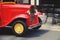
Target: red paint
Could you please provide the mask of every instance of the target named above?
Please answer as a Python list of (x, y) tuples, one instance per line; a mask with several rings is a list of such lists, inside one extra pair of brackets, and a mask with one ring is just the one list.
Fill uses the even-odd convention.
[(12, 21), (18, 18), (25, 18), (26, 20), (27, 25), (30, 26), (32, 25), (33, 26), (38, 24), (38, 15), (33, 16), (35, 17), (33, 22), (30, 22), (30, 15), (26, 12), (31, 9), (29, 8), (33, 5), (27, 5), (15, 4), (11, 4), (7, 5), (9, 4), (4, 4), (0, 3), (0, 27), (4, 27), (11, 23), (12, 22), (14, 22)]

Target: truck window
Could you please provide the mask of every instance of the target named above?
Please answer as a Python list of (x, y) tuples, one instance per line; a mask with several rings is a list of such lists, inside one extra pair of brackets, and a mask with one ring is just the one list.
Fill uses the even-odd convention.
[(3, 2), (14, 2), (14, 0), (3, 0)]
[(5, 4), (15, 4), (15, 0), (2, 0), (2, 3)]
[(1, 3), (1, 0), (0, 1)]
[(16, 0), (16, 3), (19, 4), (29, 4), (30, 0)]
[(2, 0), (3, 3), (10, 3), (15, 2), (17, 4), (30, 4), (30, 0)]

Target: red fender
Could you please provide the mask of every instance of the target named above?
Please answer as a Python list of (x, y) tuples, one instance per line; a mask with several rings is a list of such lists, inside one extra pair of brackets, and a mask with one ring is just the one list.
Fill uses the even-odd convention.
[[(30, 15), (26, 13), (25, 14), (21, 14), (13, 17), (8, 21), (4, 24), (3, 23), (0, 27), (4, 27), (11, 23), (12, 22), (16, 19), (20, 18), (29, 19), (27, 21), (28, 23), (30, 19)], [(29, 26), (29, 23), (28, 24)]]

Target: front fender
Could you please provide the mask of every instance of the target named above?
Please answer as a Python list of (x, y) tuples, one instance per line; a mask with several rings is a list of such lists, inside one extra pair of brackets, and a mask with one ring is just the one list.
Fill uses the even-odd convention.
[[(11, 18), (9, 18), (11, 19), (6, 21), (8, 22), (3, 23), (5, 24), (0, 26), (1, 28), (7, 26), (13, 22), (15, 20), (19, 18), (23, 18), (27, 20), (28, 23), (30, 19), (30, 16), (27, 14), (21, 14), (16, 16), (15, 16)], [(29, 23), (28, 24), (29, 26)]]
[(12, 23), (14, 20), (22, 18), (27, 20), (26, 21), (26, 22), (29, 27), (30, 23), (30, 15), (28, 14), (22, 14), (18, 15), (12, 18), (8, 24)]
[(19, 18), (23, 18), (27, 19), (31, 17), (30, 16), (29, 14), (22, 14), (18, 15), (12, 18), (14, 19)]
[(35, 15), (43, 15), (43, 13), (41, 12), (36, 12)]
[[(29, 22), (30, 18), (30, 15), (26, 13), (25, 14), (21, 14), (14, 17), (10, 20), (10, 23), (17, 19), (18, 19), (22, 18), (27, 20), (25, 21)], [(29, 25), (29, 24), (28, 23), (28, 25)]]

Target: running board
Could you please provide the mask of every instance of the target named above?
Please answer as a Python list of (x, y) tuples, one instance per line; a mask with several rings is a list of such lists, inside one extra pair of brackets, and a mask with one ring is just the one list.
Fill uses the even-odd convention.
[(28, 27), (28, 29), (32, 29), (36, 27), (42, 25), (40, 23), (38, 24), (33, 27), (29, 26), (31, 27)]

